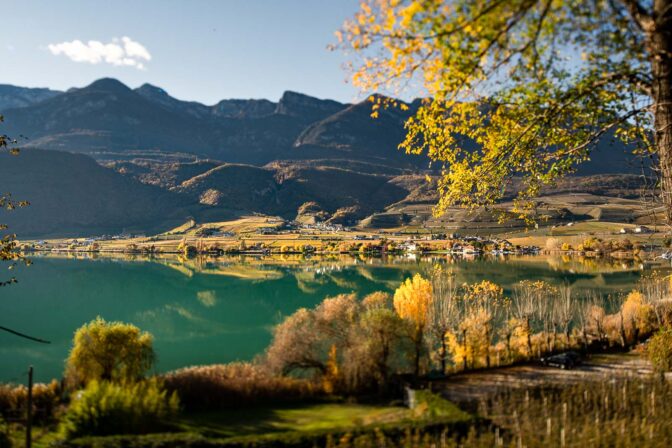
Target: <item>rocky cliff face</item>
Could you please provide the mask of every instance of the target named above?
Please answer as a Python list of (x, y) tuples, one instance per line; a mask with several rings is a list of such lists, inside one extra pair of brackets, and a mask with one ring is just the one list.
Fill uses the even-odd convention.
[(281, 98), (276, 107), (275, 113), (285, 115), (301, 118), (305, 122), (314, 122), (338, 112), (346, 107), (344, 104), (330, 100), (322, 100), (299, 93), (290, 91), (286, 91)]

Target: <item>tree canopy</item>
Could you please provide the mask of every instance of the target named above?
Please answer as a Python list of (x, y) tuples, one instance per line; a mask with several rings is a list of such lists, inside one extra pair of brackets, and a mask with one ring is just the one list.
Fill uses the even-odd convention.
[(153, 337), (148, 332), (142, 332), (137, 326), (120, 322), (108, 322), (99, 317), (78, 329), (75, 334), (73, 347), (67, 360), (66, 375), (71, 383), (75, 385), (84, 384), (94, 380), (101, 381), (131, 382), (141, 379), (154, 362)]
[[(424, 153), (443, 167), (437, 186), (441, 198), (434, 211), (439, 215), (451, 206), (488, 206), (500, 201), (516, 176), (522, 179), (514, 211), (525, 218), (534, 215), (534, 198), (541, 188), (574, 171), (579, 164), (588, 160), (599, 139), (612, 136), (634, 146), (637, 154), (654, 159), (669, 220), (672, 215), (672, 0), (364, 0), (357, 15), (337, 33), (342, 46), (355, 53), (351, 63), (353, 83), (366, 92), (398, 91), (419, 84), (427, 96), (406, 124), (407, 136), (400, 146), (409, 153)], [(374, 112), (391, 101), (372, 96)]]

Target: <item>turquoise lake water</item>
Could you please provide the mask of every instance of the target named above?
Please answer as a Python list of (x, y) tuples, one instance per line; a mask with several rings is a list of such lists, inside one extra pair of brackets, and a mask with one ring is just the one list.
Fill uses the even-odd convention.
[(192, 365), (248, 360), (263, 352), (270, 340), (272, 327), (283, 317), (302, 307), (311, 307), (327, 296), (354, 291), (362, 295), (378, 290), (392, 291), (407, 277), (417, 272), (428, 272), (434, 263), (450, 264), (460, 283), (487, 279), (502, 285), (508, 292), (516, 282), (524, 279), (543, 280), (556, 284), (569, 283), (578, 291), (594, 289), (606, 294), (625, 292), (636, 284), (641, 274), (652, 268), (636, 263), (624, 264), (535, 256), (500, 259), (454, 260), (444, 256), (427, 259), (362, 259), (349, 257), (301, 259), (291, 257), (262, 259), (243, 257), (196, 260), (117, 259), (109, 258), (87, 259), (44, 257), (36, 255), (32, 266), (19, 268), (14, 272), (20, 283), (0, 289), (0, 324), (52, 341), (49, 345), (39, 344), (0, 332), (0, 382), (24, 382), (27, 367), (33, 364), (38, 382), (61, 377), (75, 329), (98, 316), (111, 320), (130, 322), (154, 334), (157, 356), (156, 371), (161, 372)]

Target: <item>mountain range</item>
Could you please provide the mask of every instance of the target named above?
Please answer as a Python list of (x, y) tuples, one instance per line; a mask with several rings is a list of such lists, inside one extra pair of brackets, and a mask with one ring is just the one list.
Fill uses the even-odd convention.
[[(18, 139), (23, 152), (17, 157), (6, 155), (0, 168), (4, 188), (33, 203), (29, 208), (11, 213), (1, 219), (30, 235), (96, 233), (130, 228), (156, 230), (190, 217), (206, 219), (247, 212), (257, 212), (293, 218), (307, 210), (318, 210), (325, 219), (351, 224), (418, 195), (428, 201), (423, 178), (432, 173), (427, 157), (407, 155), (396, 149), (404, 134), (403, 124), (421, 102), (413, 101), (406, 112), (398, 108), (385, 109), (376, 120), (371, 118), (371, 101), (346, 104), (288, 91), (276, 102), (262, 99), (227, 99), (210, 106), (174, 98), (161, 88), (146, 83), (134, 90), (114, 79), (104, 78), (85, 87), (59, 91), (0, 85), (0, 113), (5, 117), (2, 132)], [(579, 175), (639, 173), (641, 169), (624, 146), (603, 138), (589, 163), (580, 167)]]

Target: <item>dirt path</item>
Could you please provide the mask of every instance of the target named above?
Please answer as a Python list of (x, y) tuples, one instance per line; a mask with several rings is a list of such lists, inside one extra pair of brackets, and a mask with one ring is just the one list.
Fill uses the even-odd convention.
[(599, 381), (616, 376), (622, 377), (649, 376), (653, 373), (650, 363), (641, 355), (634, 353), (618, 354), (595, 355), (585, 360), (581, 366), (571, 370), (566, 370), (534, 364), (506, 367), (454, 375), (445, 380), (432, 382), (432, 389), (452, 401), (458, 403), (472, 402), (487, 396), (492, 396), (503, 389), (512, 387), (521, 388), (537, 387), (546, 384), (571, 384), (588, 381)]

